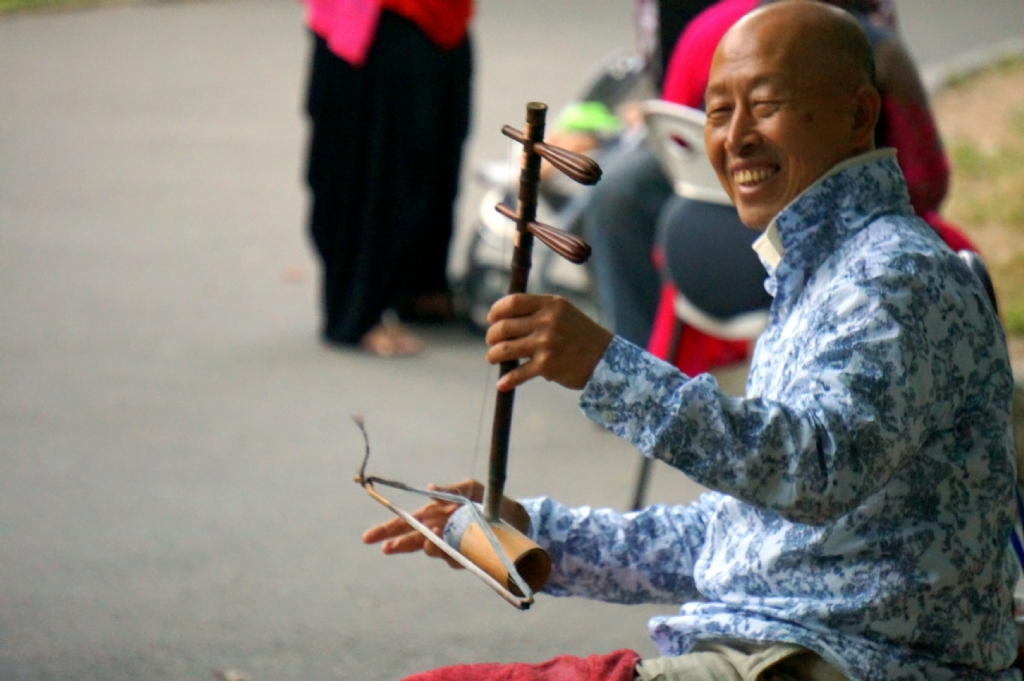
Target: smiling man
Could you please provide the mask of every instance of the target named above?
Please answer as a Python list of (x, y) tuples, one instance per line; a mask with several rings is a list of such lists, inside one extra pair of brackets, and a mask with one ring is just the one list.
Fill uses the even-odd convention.
[(707, 114), (706, 139), (709, 157), (725, 189), (736, 204), (741, 220), (751, 228), (762, 229), (803, 191), (841, 161), (871, 150), (881, 102), (874, 80), (873, 52), (854, 19), (835, 20), (827, 10), (807, 14), (803, 33), (788, 30), (786, 11), (750, 14), (739, 28), (726, 34), (716, 52), (705, 98)]
[[(546, 592), (622, 602), (683, 602), (678, 614), (651, 619), (649, 630), (663, 657), (639, 663), (635, 672), (641, 680), (769, 679), (1017, 679), (1011, 591), (1018, 572), (1010, 547), (1014, 476), (1010, 414), (1012, 382), (1003, 333), (980, 282), (914, 213), (893, 151), (872, 149), (879, 104), (868, 41), (852, 17), (822, 4), (794, 1), (772, 4), (745, 17), (726, 34), (716, 52), (708, 84), (706, 141), (710, 158), (745, 224), (764, 233), (755, 246), (770, 273), (766, 285), (773, 298), (770, 326), (757, 343), (745, 399), (726, 397), (709, 375), (690, 377), (607, 332), (559, 298), (527, 295), (506, 297), (492, 309), (488, 361), (528, 360), (499, 383), (505, 390), (539, 375), (582, 391), (584, 414), (712, 490), (690, 506), (653, 506), (637, 513), (565, 507), (547, 498), (511, 503), (521, 527), (552, 555), (554, 567)], [(372, 528), (363, 538), (391, 553), (419, 550), (425, 544), (398, 521)], [(431, 526), (442, 527), (450, 509), (435, 503), (419, 511)], [(460, 488), (474, 496), (480, 485), (464, 483)]]

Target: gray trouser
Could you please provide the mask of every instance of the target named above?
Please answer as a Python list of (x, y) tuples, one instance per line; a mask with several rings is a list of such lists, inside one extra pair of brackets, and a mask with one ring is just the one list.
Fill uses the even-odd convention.
[(764, 289), (766, 272), (750, 246), (759, 233), (742, 225), (734, 208), (676, 197), (653, 151), (644, 145), (626, 153), (607, 168), (601, 182), (590, 192), (583, 219), (584, 234), (593, 247), (591, 265), (604, 321), (621, 337), (642, 347), (647, 345), (658, 307), (662, 277), (652, 262), (652, 250), (656, 243), (664, 249), (667, 278), (694, 304), (712, 317), (727, 319), (737, 314), (769, 307), (771, 299)]
[(738, 643), (721, 644), (717, 643), (705, 643), (697, 645), (689, 654), (673, 657), (664, 657), (641, 661), (637, 666), (637, 680), (642, 681), (848, 681), (846, 676), (815, 653), (799, 646), (779, 643), (763, 645)]
[(653, 323), (660, 293), (661, 279), (651, 259), (659, 215), (669, 199), (674, 196), (672, 188), (653, 152), (643, 143), (606, 168), (602, 180), (591, 191), (584, 215), (583, 226), (585, 236), (594, 249), (590, 260), (604, 321), (620, 336), (642, 347), (646, 347)]

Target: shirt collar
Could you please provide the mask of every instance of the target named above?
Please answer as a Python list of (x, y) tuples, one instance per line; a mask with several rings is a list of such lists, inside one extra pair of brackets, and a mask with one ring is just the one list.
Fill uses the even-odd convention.
[[(850, 233), (882, 213), (912, 213), (905, 181), (896, 161), (896, 149), (886, 148), (864, 153), (836, 164), (780, 211), (752, 246), (771, 274), (791, 251), (795, 252), (786, 259), (791, 266), (812, 269), (833, 251), (836, 245)], [(869, 186), (873, 191), (862, 191)]]

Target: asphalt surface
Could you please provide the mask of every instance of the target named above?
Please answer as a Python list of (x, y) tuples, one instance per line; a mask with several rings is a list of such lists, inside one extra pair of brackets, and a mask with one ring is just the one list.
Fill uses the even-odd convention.
[[(626, 607), (542, 597), (530, 613), (517, 613), (473, 578), (424, 560), (385, 557), (358, 542), (362, 529), (389, 516), (351, 482), (364, 446), (348, 415), (365, 414), (372, 441), (372, 471), (416, 484), (484, 475), (494, 373), (484, 364), (482, 340), (460, 329), (422, 330), (430, 349), (417, 359), (386, 361), (325, 348), (317, 340), (316, 268), (303, 230), (307, 199), (301, 181), (306, 132), (300, 109), (309, 47), (298, 4), (287, 0), (246, 0), (119, 7), (65, 14), (33, 14), (0, 19), (0, 681), (208, 679), (234, 669), (254, 680), (389, 679), (442, 664), (491, 660), (541, 660), (561, 652), (585, 654), (627, 647), (652, 655), (645, 619), (673, 607)], [(616, 48), (632, 47), (631, 4), (623, 0), (482, 0), (476, 17), (477, 103), (466, 165), (507, 153), (499, 125), (519, 123), (528, 100), (565, 104), (596, 60)], [(549, 494), (570, 504), (626, 505), (637, 459), (630, 448), (583, 419), (570, 392), (537, 382), (517, 396), (508, 490), (518, 496)], [(925, 66), (1021, 34), (1024, 1), (905, 0), (898, 5), (910, 47)], [(700, 488), (663, 467), (654, 478), (654, 501), (685, 502)], [(467, 182), (460, 214), (465, 226), (480, 192)]]

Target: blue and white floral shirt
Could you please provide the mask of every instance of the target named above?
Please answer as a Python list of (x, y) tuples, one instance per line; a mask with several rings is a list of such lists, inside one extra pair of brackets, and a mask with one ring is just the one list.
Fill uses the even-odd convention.
[(656, 506), (630, 514), (588, 508), (568, 509), (546, 498), (527, 501), (534, 537), (553, 558), (554, 570), (545, 592), (627, 603), (684, 603), (677, 615), (652, 618), (649, 632), (663, 655), (683, 654), (699, 639), (791, 642), (813, 649), (854, 679), (1018, 679), (1016, 671), (1005, 671), (1016, 655), (1011, 593), (1018, 571), (1009, 543), (1014, 479), (1010, 418), (1012, 379), (1002, 330), (978, 280), (911, 209), (904, 180), (891, 150), (880, 150), (842, 163), (778, 214), (765, 239), (781, 245), (782, 259), (765, 258), (773, 301), (770, 325), (756, 346), (745, 399), (725, 396), (710, 375), (690, 377), (621, 339), (612, 342), (580, 398), (585, 413), (649, 455), (670, 464), (713, 491), (689, 506)]

